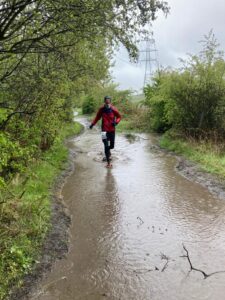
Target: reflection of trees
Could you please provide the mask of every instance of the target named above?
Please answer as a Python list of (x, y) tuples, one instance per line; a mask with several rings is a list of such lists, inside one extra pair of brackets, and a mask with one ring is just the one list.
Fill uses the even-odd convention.
[[(222, 215), (225, 208), (224, 204), (220, 200), (213, 197), (207, 190), (199, 184), (190, 181), (178, 174), (171, 168), (170, 162), (160, 165), (163, 170), (162, 187), (161, 191), (163, 199), (162, 209), (166, 211), (167, 218), (171, 219), (173, 223), (177, 223), (180, 228), (187, 230), (197, 235), (207, 228), (211, 231), (218, 232), (218, 225), (214, 222)], [(206, 232), (207, 236), (210, 232)]]

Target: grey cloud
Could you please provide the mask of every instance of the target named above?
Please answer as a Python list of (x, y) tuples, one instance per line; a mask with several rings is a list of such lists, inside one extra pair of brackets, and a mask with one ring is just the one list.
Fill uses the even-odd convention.
[[(224, 41), (225, 27), (224, 17), (225, 13), (225, 0), (168, 0), (171, 9), (170, 13), (166, 19), (161, 13), (153, 26), (154, 34), (158, 51), (159, 51), (159, 64), (165, 67), (168, 66), (177, 67), (180, 65), (179, 61), (179, 57), (185, 58), (187, 53), (195, 53), (199, 51), (201, 47), (200, 43), (198, 41), (202, 40), (204, 35), (208, 33), (212, 28), (223, 50), (225, 47), (225, 39)], [(144, 76), (144, 66), (135, 66), (127, 63), (129, 60), (128, 56), (125, 50), (122, 47), (116, 56), (116, 63), (112, 71), (115, 81), (118, 82), (121, 88), (138, 89), (142, 88)]]

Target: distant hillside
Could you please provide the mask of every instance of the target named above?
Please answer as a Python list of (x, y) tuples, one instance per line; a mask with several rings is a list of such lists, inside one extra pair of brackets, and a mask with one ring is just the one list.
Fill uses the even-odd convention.
[(137, 103), (143, 101), (145, 97), (144, 94), (139, 94), (141, 95), (132, 95), (130, 98), (131, 101), (135, 103)]

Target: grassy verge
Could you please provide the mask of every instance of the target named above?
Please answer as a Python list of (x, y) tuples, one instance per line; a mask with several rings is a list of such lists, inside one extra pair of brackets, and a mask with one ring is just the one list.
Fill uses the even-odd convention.
[(203, 142), (205, 141), (199, 142), (184, 140), (179, 138), (175, 138), (169, 134), (165, 134), (160, 140), (160, 145), (161, 147), (179, 154), (192, 161), (199, 163), (199, 164), (203, 171), (218, 175), (219, 177), (224, 178), (225, 176), (225, 155), (223, 151), (221, 151), (221, 145), (217, 145), (209, 143)]
[(61, 131), (51, 150), (47, 151), (39, 161), (34, 161), (27, 171), (26, 178), (15, 177), (13, 181), (9, 186), (7, 190), (3, 191), (1, 197), (4, 201), (0, 203), (0, 296), (0, 300), (5, 299), (9, 293), (12, 286), (20, 286), (24, 275), (31, 271), (32, 267), (38, 258), (43, 240), (50, 227), (51, 207), (51, 188), (55, 180), (62, 170), (66, 167), (68, 156), (68, 149), (64, 146), (63, 142), (66, 137), (80, 133), (82, 126), (76, 122), (65, 126)]
[(130, 120), (122, 119), (116, 128), (116, 131), (120, 133), (129, 133), (137, 131), (137, 129), (136, 131), (131, 121)]

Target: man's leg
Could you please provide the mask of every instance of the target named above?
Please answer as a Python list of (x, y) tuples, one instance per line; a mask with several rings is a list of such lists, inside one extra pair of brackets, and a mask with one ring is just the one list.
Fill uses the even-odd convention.
[(106, 137), (108, 138), (103, 140), (104, 145), (104, 149), (107, 163), (109, 164), (110, 160), (110, 149), (108, 137)]
[(107, 133), (107, 136), (110, 142), (110, 149), (114, 149), (115, 143), (115, 132), (111, 132)]

